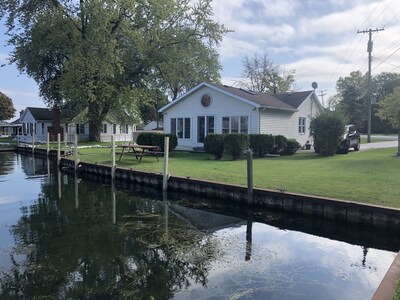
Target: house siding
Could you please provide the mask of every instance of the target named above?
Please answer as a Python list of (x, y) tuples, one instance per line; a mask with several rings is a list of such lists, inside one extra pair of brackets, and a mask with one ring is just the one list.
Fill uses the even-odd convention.
[[(47, 142), (47, 136), (48, 128), (52, 126), (52, 121), (46, 120), (37, 120), (33, 117), (32, 113), (28, 110), (26, 110), (20, 120), (20, 122), (22, 125), (22, 135), (20, 138), (21, 141), (30, 142), (32, 141), (32, 131), (31, 124), (33, 124), (34, 132), (34, 140), (38, 142)], [(65, 131), (65, 125), (63, 124), (61, 126)], [(42, 128), (42, 124), (44, 124), (43, 126)], [(42, 130), (43, 127), (43, 132)]]
[[(310, 124), (311, 120), (319, 111), (319, 109), (312, 97), (309, 97), (299, 106), (298, 111), (294, 112), (274, 110), (265, 110), (261, 112), (260, 133), (264, 134), (283, 135), (287, 138), (297, 140), (303, 146), (307, 141), (311, 141)], [(305, 130), (305, 134), (300, 134), (298, 129), (299, 119), (301, 117), (306, 118)]]
[[(190, 139), (178, 139), (178, 149), (190, 149), (194, 147), (200, 147), (204, 144), (197, 141), (198, 135), (197, 129), (198, 123), (198, 116), (214, 116), (214, 133), (222, 133), (222, 119), (225, 115), (226, 117), (239, 116), (247, 116), (249, 123), (249, 133), (257, 133), (259, 129), (259, 113), (255, 106), (236, 100), (232, 101), (232, 97), (207, 87), (202, 87), (187, 97), (185, 101), (181, 101), (173, 106), (164, 113), (164, 130), (167, 134), (171, 132), (171, 118), (190, 118), (191, 128)], [(209, 94), (212, 100), (210, 106), (206, 108), (201, 105), (201, 97), (205, 94)]]

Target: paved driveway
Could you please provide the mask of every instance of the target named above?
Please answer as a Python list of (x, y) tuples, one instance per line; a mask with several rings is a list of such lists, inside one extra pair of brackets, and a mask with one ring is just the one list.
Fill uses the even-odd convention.
[[(360, 150), (364, 150), (380, 148), (387, 148), (396, 147), (398, 146), (397, 137), (398, 136), (383, 136), (373, 135), (370, 137), (374, 140), (380, 140), (378, 139), (386, 140), (381, 142), (365, 143), (361, 144)], [(387, 140), (390, 139), (390, 141)]]

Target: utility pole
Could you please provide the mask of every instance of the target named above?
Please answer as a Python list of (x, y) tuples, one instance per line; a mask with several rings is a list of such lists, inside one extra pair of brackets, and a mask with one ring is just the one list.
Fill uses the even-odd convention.
[(323, 97), (328, 94), (324, 93), (326, 90), (322, 90), (324, 91), (319, 91), (319, 95), (317, 95), (321, 97), (322, 107), (324, 107), (324, 101)]
[(368, 131), (367, 142), (370, 143), (371, 141), (371, 125), (372, 105), (372, 100), (371, 79), (371, 67), (372, 55), (371, 55), (373, 47), (372, 37), (372, 33), (382, 31), (385, 29), (383, 28), (375, 28), (377, 29), (359, 30), (358, 29), (357, 33), (368, 33), (369, 37), (367, 49), (368, 55)]

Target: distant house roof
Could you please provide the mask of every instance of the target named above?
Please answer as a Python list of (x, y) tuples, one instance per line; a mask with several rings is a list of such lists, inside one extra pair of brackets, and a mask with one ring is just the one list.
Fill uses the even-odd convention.
[(27, 108), (31, 113), (35, 120), (50, 121), (52, 121), (53, 117), (52, 110), (49, 108), (41, 108), (31, 107), (27, 107)]
[(171, 102), (159, 110), (161, 113), (177, 103), (181, 101), (197, 90), (202, 87), (208, 87), (210, 88), (231, 96), (237, 99), (257, 107), (261, 107), (281, 110), (296, 111), (301, 104), (314, 92), (312, 90), (300, 92), (292, 92), (276, 94), (260, 93), (240, 88), (230, 86), (203, 82), (193, 88), (179, 98)]

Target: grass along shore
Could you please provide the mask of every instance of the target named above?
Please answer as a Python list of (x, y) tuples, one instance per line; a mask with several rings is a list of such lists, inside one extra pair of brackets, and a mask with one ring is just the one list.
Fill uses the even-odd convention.
[[(302, 151), (292, 156), (284, 157), (254, 158), (253, 164), (254, 182), (255, 187), (312, 195), (328, 197), (365, 203), (400, 208), (400, 171), (400, 158), (395, 157), (396, 149), (391, 148), (354, 152), (350, 151), (348, 155), (336, 155), (332, 157), (323, 157), (316, 154), (312, 151)], [(219, 161), (215, 160), (212, 155), (201, 153), (188, 153), (172, 151), (170, 155), (169, 173), (172, 175), (203, 179), (219, 182), (238, 184), (245, 186), (247, 182), (246, 160), (234, 161), (224, 159)], [(99, 145), (105, 147), (79, 148), (78, 153), (81, 161), (92, 162), (111, 165), (111, 149), (107, 147), (110, 143), (83, 143), (84, 146), (94, 146)], [(163, 157), (158, 163), (154, 157), (144, 157), (139, 165), (134, 156), (124, 156), (119, 163), (117, 155), (117, 166), (158, 173), (163, 173)], [(0, 142), (10, 142), (0, 137)], [(43, 143), (40, 147), (46, 147)]]
[[(350, 151), (348, 155), (336, 155), (332, 157), (323, 157), (311, 151), (304, 151), (288, 157), (276, 157), (254, 158), (253, 167), (254, 186), (275, 190), (284, 190), (289, 192), (328, 197), (365, 203), (400, 208), (400, 190), (399, 186), (400, 180), (400, 158), (395, 157), (396, 149), (392, 148), (375, 149), (359, 152)], [(247, 182), (246, 160), (233, 161), (225, 159), (219, 161), (214, 159), (212, 155), (201, 153), (186, 153), (173, 151), (170, 155), (169, 174), (174, 175), (202, 179), (219, 182), (238, 184), (245, 186)], [(117, 155), (117, 167), (129, 168), (157, 173), (163, 173), (163, 157), (158, 163), (154, 157), (144, 157), (139, 165), (134, 156), (123, 156), (119, 163)], [(102, 164), (111, 164), (111, 148), (83, 148), (78, 150), (80, 161), (95, 162)]]

